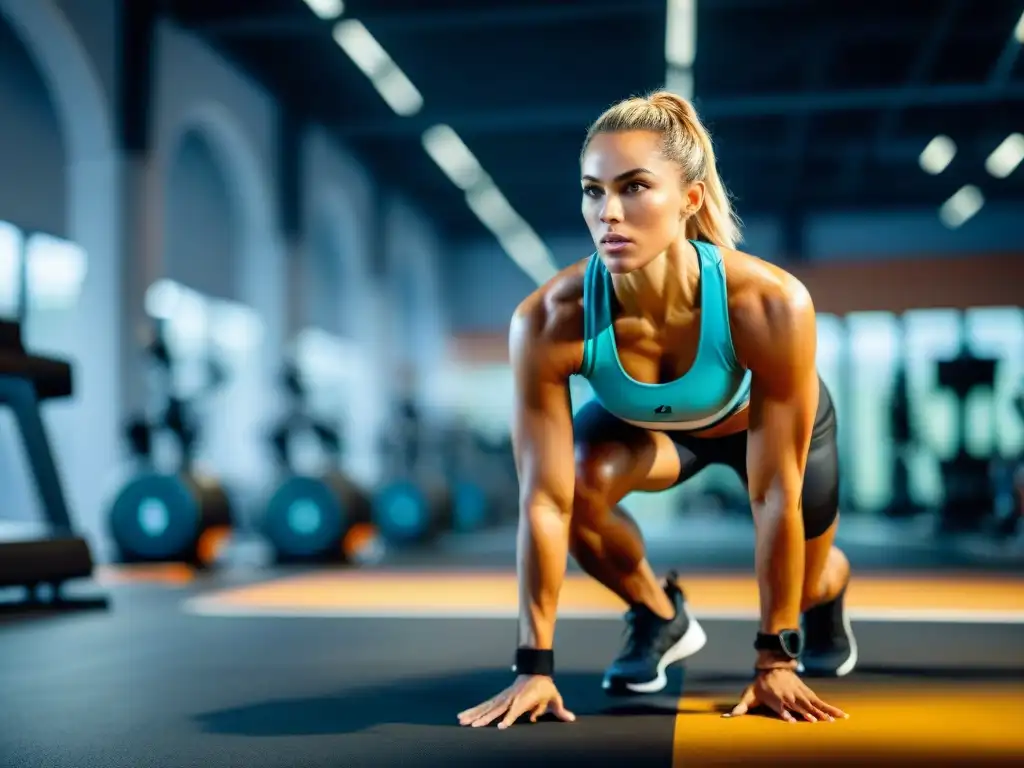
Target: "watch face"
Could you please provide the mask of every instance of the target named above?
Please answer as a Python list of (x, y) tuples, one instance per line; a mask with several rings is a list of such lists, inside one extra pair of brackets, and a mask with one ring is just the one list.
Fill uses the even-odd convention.
[(801, 654), (802, 648), (802, 637), (800, 632), (792, 630), (785, 630), (779, 634), (779, 638), (785, 653), (791, 657), (796, 658)]

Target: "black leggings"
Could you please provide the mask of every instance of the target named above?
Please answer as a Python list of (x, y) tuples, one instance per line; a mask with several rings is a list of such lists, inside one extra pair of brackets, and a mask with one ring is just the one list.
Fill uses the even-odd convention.
[[(836, 417), (831, 397), (824, 382), (819, 380), (820, 386), (819, 402), (809, 448), (802, 492), (802, 512), (806, 539), (816, 538), (824, 533), (837, 518), (839, 495), (839, 471)], [(675, 485), (680, 484), (711, 464), (724, 464), (735, 470), (746, 485), (747, 479), (746, 457), (747, 434), (745, 430), (728, 436), (707, 438), (695, 437), (684, 432), (664, 431), (677, 448), (681, 470)], [(624, 422), (609, 412), (595, 399), (580, 408), (574, 419), (574, 439), (578, 445), (617, 442), (642, 429)]]

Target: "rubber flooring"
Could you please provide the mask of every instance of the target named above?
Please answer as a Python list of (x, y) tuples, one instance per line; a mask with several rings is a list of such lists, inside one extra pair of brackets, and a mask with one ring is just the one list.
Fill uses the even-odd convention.
[[(580, 610), (558, 623), (558, 686), (578, 722), (519, 723), (509, 730), (460, 728), (456, 713), (496, 693), (512, 679), (508, 667), (515, 640), (515, 620), (506, 616), (507, 580), (496, 586), (472, 571), (441, 575), (425, 572), (232, 575), (203, 580), (166, 569), (122, 578), (104, 574), (112, 605), (109, 611), (34, 617), (9, 616), (0, 621), (0, 765), (4, 768), (170, 768), (192, 766), (377, 768), (388, 766), (565, 766), (664, 768), (721, 764), (867, 765), (885, 760), (895, 764), (974, 765), (1019, 764), (1024, 755), (1019, 703), (1024, 700), (1024, 613), (1019, 606), (999, 617), (981, 605), (974, 620), (969, 610), (981, 594), (1024, 594), (1024, 582), (1001, 581), (964, 587), (947, 620), (918, 621), (881, 611), (883, 596), (899, 592), (878, 584), (862, 590), (858, 610), (870, 618), (856, 622), (862, 664), (853, 676), (814, 685), (824, 697), (852, 714), (846, 722), (791, 725), (757, 715), (731, 720), (719, 717), (748, 679), (753, 620), (732, 605), (736, 618), (709, 618), (707, 648), (672, 675), (668, 692), (654, 696), (610, 700), (600, 689), (601, 672), (622, 641), (618, 606), (573, 581), (566, 593)], [(952, 600), (949, 579), (933, 590), (911, 581), (900, 598), (936, 613)], [(689, 587), (698, 614), (729, 616), (713, 586), (732, 594), (727, 584), (698, 579)], [(450, 597), (460, 584), (476, 601), (455, 611)], [(358, 611), (359, 600), (371, 605), (391, 593), (390, 611)]]

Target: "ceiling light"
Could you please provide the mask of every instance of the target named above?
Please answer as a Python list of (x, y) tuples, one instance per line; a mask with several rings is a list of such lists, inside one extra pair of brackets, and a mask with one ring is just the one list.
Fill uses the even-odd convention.
[(1000, 179), (1009, 177), (1024, 159), (1024, 136), (1020, 133), (1013, 133), (1004, 140), (988, 157), (985, 163), (985, 167), (989, 174)]
[(952, 229), (960, 227), (980, 211), (984, 204), (984, 198), (981, 192), (976, 186), (966, 185), (959, 190), (940, 207), (940, 218), (946, 226)]
[(922, 152), (919, 158), (920, 167), (926, 172), (933, 175), (938, 175), (946, 169), (955, 157), (958, 148), (952, 139), (944, 135), (939, 135), (932, 139)]
[(665, 56), (666, 61), (669, 65), (682, 68), (688, 68), (692, 66), (695, 60), (697, 40), (696, 35), (696, 0), (668, 0), (666, 23)]
[(422, 136), (421, 141), (428, 154), (455, 185), (464, 190), (468, 190), (483, 178), (484, 172), (477, 159), (453, 129), (446, 125), (437, 125), (426, 130)]
[(344, 5), (343, 0), (303, 0), (311, 11), (321, 19), (328, 20), (334, 19), (342, 15), (344, 11)]

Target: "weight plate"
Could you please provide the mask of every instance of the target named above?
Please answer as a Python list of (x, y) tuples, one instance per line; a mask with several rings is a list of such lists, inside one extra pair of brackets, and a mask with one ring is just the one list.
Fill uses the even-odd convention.
[(185, 558), (198, 536), (200, 511), (195, 498), (186, 484), (176, 475), (154, 474), (141, 475), (128, 482), (115, 499), (110, 515), (110, 525), (113, 538), (124, 555), (143, 560), (176, 560)]
[(341, 505), (333, 490), (320, 480), (312, 477), (297, 476), (284, 481), (268, 501), (265, 523), (265, 533), (278, 553), (289, 558), (311, 558), (320, 557), (339, 550), (342, 537), (347, 527), (343, 522)]
[(374, 495), (372, 511), (373, 521), (381, 534), (386, 540), (403, 543), (418, 542), (429, 537), (432, 524), (432, 513), (423, 492), (413, 482), (400, 481), (386, 484)]
[(481, 487), (475, 483), (467, 481), (455, 482), (453, 505), (453, 527), (456, 532), (470, 532), (478, 530), (484, 527), (488, 521), (489, 508), (487, 496)]

